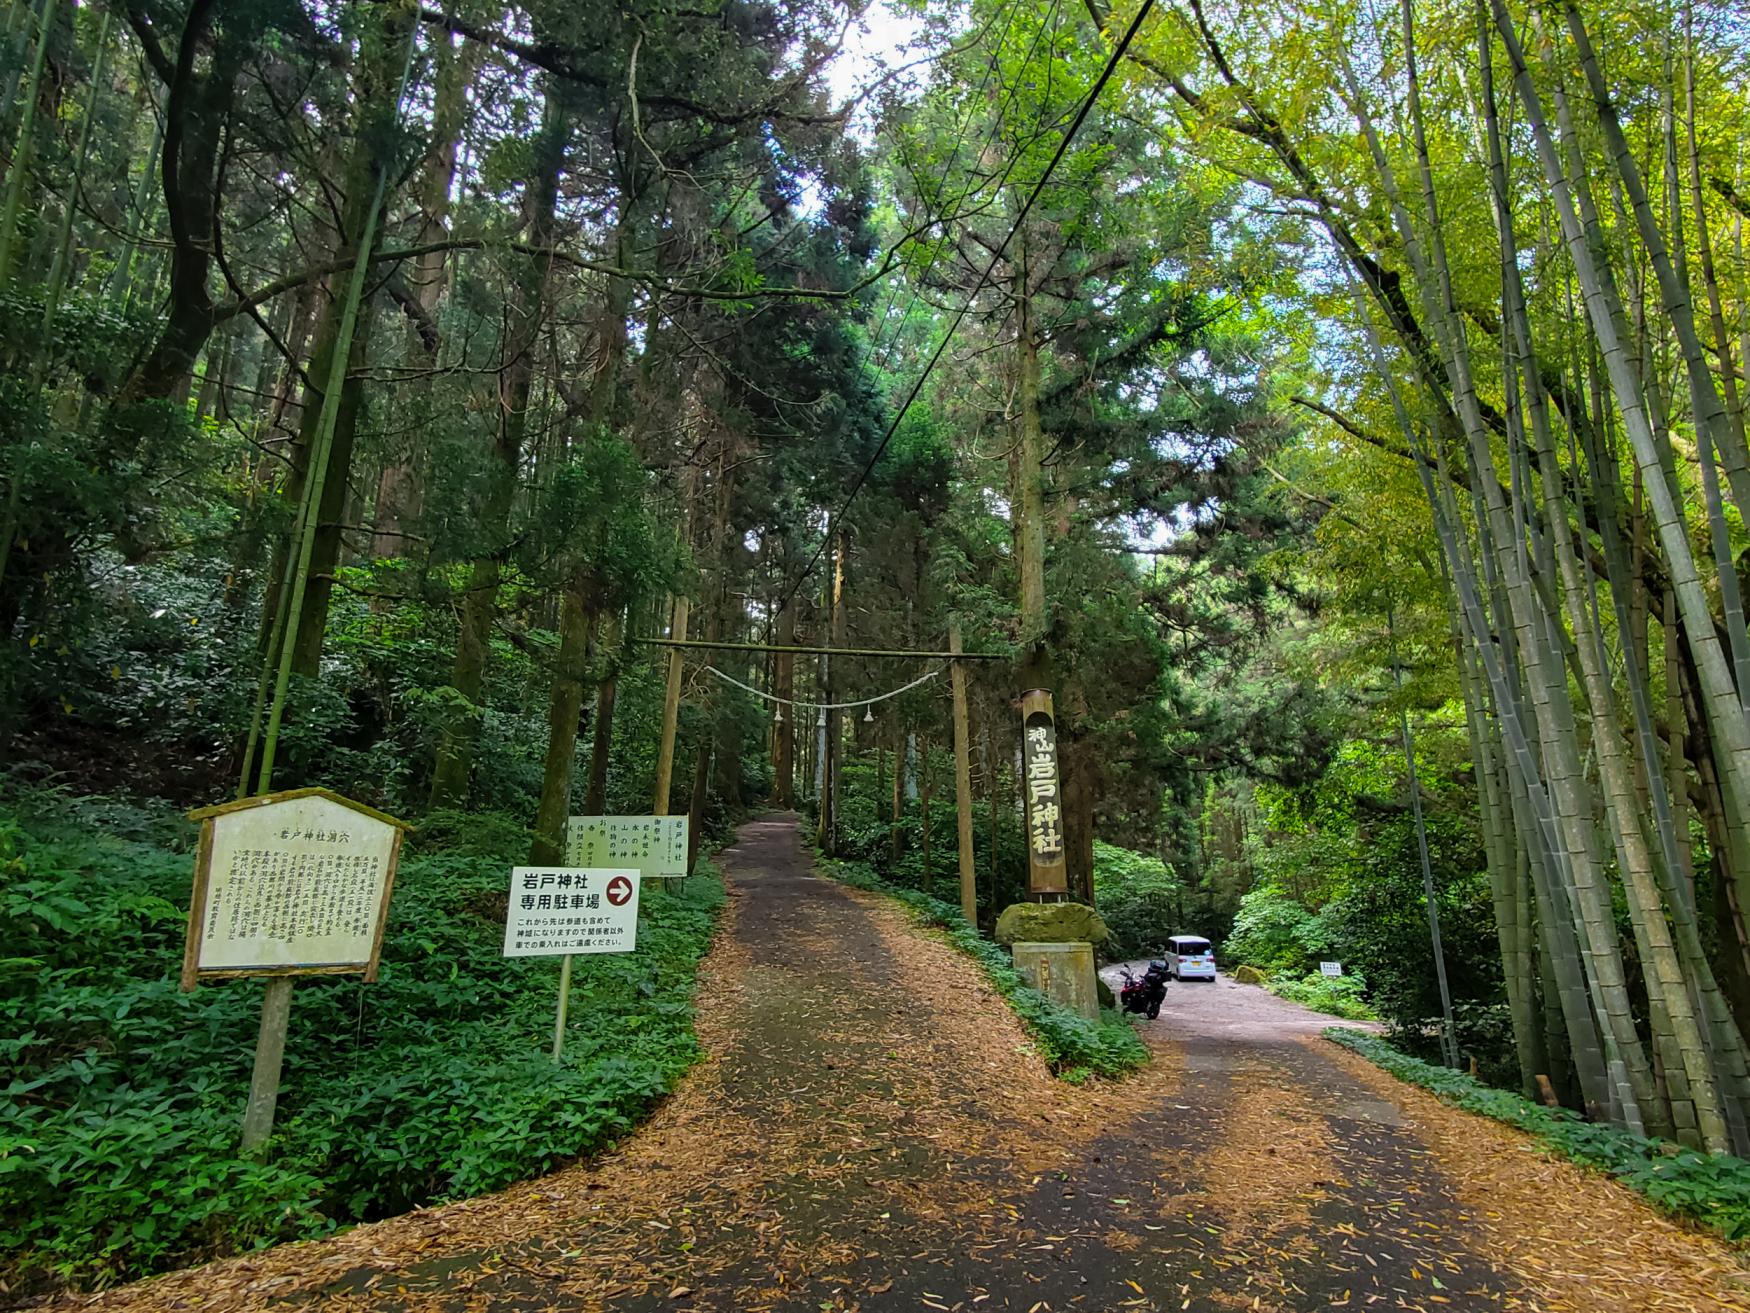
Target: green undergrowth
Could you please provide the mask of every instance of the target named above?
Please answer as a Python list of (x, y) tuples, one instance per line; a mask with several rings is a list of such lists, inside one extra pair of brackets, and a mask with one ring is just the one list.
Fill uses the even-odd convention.
[(1003, 998), (1019, 1016), (1054, 1075), (1076, 1083), (1092, 1076), (1117, 1078), (1145, 1067), (1149, 1058), (1147, 1047), (1130, 1024), (1108, 1009), (1097, 1024), (1060, 1005), (1027, 985), (1001, 947), (981, 937), (956, 907), (918, 891), (899, 887), (882, 880), (866, 863), (824, 860), (821, 865), (827, 872), (847, 885), (892, 897), (906, 906), (920, 922), (941, 930), (951, 944), (977, 961)]
[(98, 1285), (500, 1188), (604, 1147), (628, 1131), (702, 1054), (692, 1029), (694, 977), (725, 896), (714, 870), (645, 896), (635, 953), (576, 958), (565, 1061), (549, 1061), (559, 959), (500, 956), (509, 868), (527, 849), (527, 833), (499, 815), (434, 814), (411, 839), (397, 879), (378, 982), (314, 977), (297, 982), (275, 1138), (260, 1163), (236, 1152), (263, 987), (259, 981), (213, 981), (188, 994), (178, 988), (195, 829), (172, 812), (39, 792), (0, 799), (0, 1283)]
[(1328, 977), (1316, 970), (1301, 977), (1286, 975), (1267, 975), (1264, 986), (1269, 992), (1317, 1012), (1347, 1020), (1378, 1020), (1377, 1014), (1365, 998), (1366, 983), (1359, 974), (1352, 973), (1336, 977)]
[(1750, 1241), (1750, 1162), (1726, 1154), (1709, 1154), (1582, 1119), (1571, 1110), (1545, 1107), (1515, 1093), (1482, 1084), (1463, 1073), (1430, 1064), (1401, 1053), (1374, 1036), (1340, 1027), (1325, 1030), (1325, 1036), (1359, 1054), (1399, 1079), (1425, 1089), (1452, 1106), (1511, 1125), (1534, 1136), (1544, 1147), (1581, 1165), (1607, 1173), (1637, 1191), (1664, 1212), (1699, 1224), (1736, 1243)]

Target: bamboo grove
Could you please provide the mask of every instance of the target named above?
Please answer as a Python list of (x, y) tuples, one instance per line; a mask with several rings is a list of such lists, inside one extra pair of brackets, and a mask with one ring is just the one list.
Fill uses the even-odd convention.
[(633, 5), (167, 0), (11, 0), (3, 9), (0, 458), (0, 741), (14, 757), (154, 774), (165, 793), (244, 793), (322, 778), (413, 810), (517, 812), (537, 863), (557, 858), (573, 811), (673, 809), (710, 822), (763, 799), (816, 808), (819, 838), (933, 881), (954, 838), (937, 816), (954, 746), (943, 681), (886, 659), (727, 649), (670, 658), (648, 640), (941, 651), (952, 633), (986, 660), (968, 672), (973, 731), (956, 766), (977, 792), (978, 912), (987, 920), (1022, 891), (1014, 696), (1044, 686), (1057, 696), (1071, 890), (1093, 901), (1096, 841), (1157, 855), (1210, 890), (1218, 837), (1244, 821), (1236, 779), (1306, 790), (1384, 708), (1389, 744), (1454, 691), (1468, 822), (1479, 836), (1519, 1084), (1604, 1119), (1713, 1150), (1750, 1152), (1750, 629), (1746, 627), (1750, 314), (1744, 19), (1727, 4), (1458, 2), (1298, 9), (1198, 0), (1152, 5), (1079, 133), (1065, 134), (1140, 6), (1024, 0), (905, 7), (925, 57), (836, 99), (829, 80), (856, 15), (826, 0)]
[[(1400, 561), (1400, 569), (1438, 575), (1463, 688), (1514, 1038), (1525, 1088), (1543, 1074), (1599, 1116), (1715, 1149), (1745, 1150), (1744, 952), (1746, 639), (1742, 592), (1744, 281), (1741, 137), (1743, 26), (1728, 9), (1405, 4), (1398, 9), (1273, 24), (1262, 12), (1192, 4), (1160, 28), (1135, 73), (1219, 162), (1294, 207), (1329, 243), (1318, 290), (1341, 337), (1322, 361), (1324, 395), (1300, 398), (1320, 416), (1333, 453), (1393, 452), (1419, 482), (1434, 549)], [(1347, 505), (1348, 534), (1367, 517), (1364, 496)]]

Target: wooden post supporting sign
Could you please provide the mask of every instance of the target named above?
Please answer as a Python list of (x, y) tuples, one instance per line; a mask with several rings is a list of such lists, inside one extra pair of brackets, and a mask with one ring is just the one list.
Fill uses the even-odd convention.
[(573, 955), (635, 951), (640, 873), (637, 868), (513, 867), (502, 950), (505, 957), (561, 956), (561, 964), (551, 1058), (556, 1064), (562, 1060), (566, 1033)]
[(281, 975), (266, 980), (259, 1031), (241, 1136), (241, 1147), (245, 1153), (253, 1152), (268, 1141), (274, 1123), (288, 1031), (293, 980)]

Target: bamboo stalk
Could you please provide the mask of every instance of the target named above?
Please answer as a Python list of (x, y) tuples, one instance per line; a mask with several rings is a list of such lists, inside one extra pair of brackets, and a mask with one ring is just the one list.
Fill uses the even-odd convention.
[(43, 0), (38, 15), (38, 34), (31, 60), (28, 87), (24, 92), (24, 105), (7, 174), (4, 201), (0, 203), (0, 288), (11, 279), (17, 225), (24, 192), (30, 178), (41, 78), (47, 50), (52, 34), (56, 0)]
[(107, 57), (113, 11), (105, 7), (100, 25), (93, 62), (90, 90), (75, 156), (74, 168), (60, 226), (56, 235), (44, 299), (40, 330), (43, 353), (38, 369), (46, 368), (52, 349), (52, 333), (65, 283), (67, 265), (69, 261), (74, 218), (84, 183), (84, 177), (95, 122), (101, 107), (102, 79)]
[[(323, 393), (322, 410), (305, 490), (286, 622), (284, 626), (268, 720), (263, 736), (257, 791), (263, 794), (271, 790), (272, 774), (295, 649), (303, 600), (308, 582), (317, 529), (317, 509), (321, 503), (351, 349), (353, 335), (363, 300), (371, 252), (375, 240), (390, 173), (384, 162), (377, 161), (375, 187), (367, 211)], [(407, 50), (392, 117), (399, 119), (417, 47), (418, 24), (410, 23)]]
[[(1609, 265), (1595, 258), (1595, 214), (1591, 213), (1584, 177), (1571, 181), (1563, 167), (1512, 20), (1502, 0), (1491, 0), (1497, 29), (1509, 55), (1525, 116), (1561, 222), (1561, 230), (1583, 292), (1585, 306), (1622, 422), (1644, 480), (1656, 530), (1701, 685), (1702, 705), (1717, 747), (1721, 782), (1726, 795), (1733, 875), (1741, 895), (1750, 892), (1750, 836), (1744, 828), (1750, 807), (1750, 733), (1731, 671), (1714, 630), (1712, 615), (1690, 545), (1683, 511), (1665, 475), (1664, 442), (1654, 434), (1643, 403), (1641, 380), (1623, 345), (1619, 299)], [(1564, 116), (1565, 102), (1558, 88), (1557, 113)], [(1589, 218), (1582, 223), (1581, 206), (1587, 207)]]

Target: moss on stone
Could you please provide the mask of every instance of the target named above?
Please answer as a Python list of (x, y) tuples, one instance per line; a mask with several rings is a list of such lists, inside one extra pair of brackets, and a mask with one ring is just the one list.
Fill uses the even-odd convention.
[(1069, 902), (1051, 904), (1017, 903), (1004, 910), (998, 920), (994, 936), (999, 944), (1012, 945), (1018, 942), (1102, 944), (1109, 936), (1109, 930), (1096, 910), (1084, 904)]

